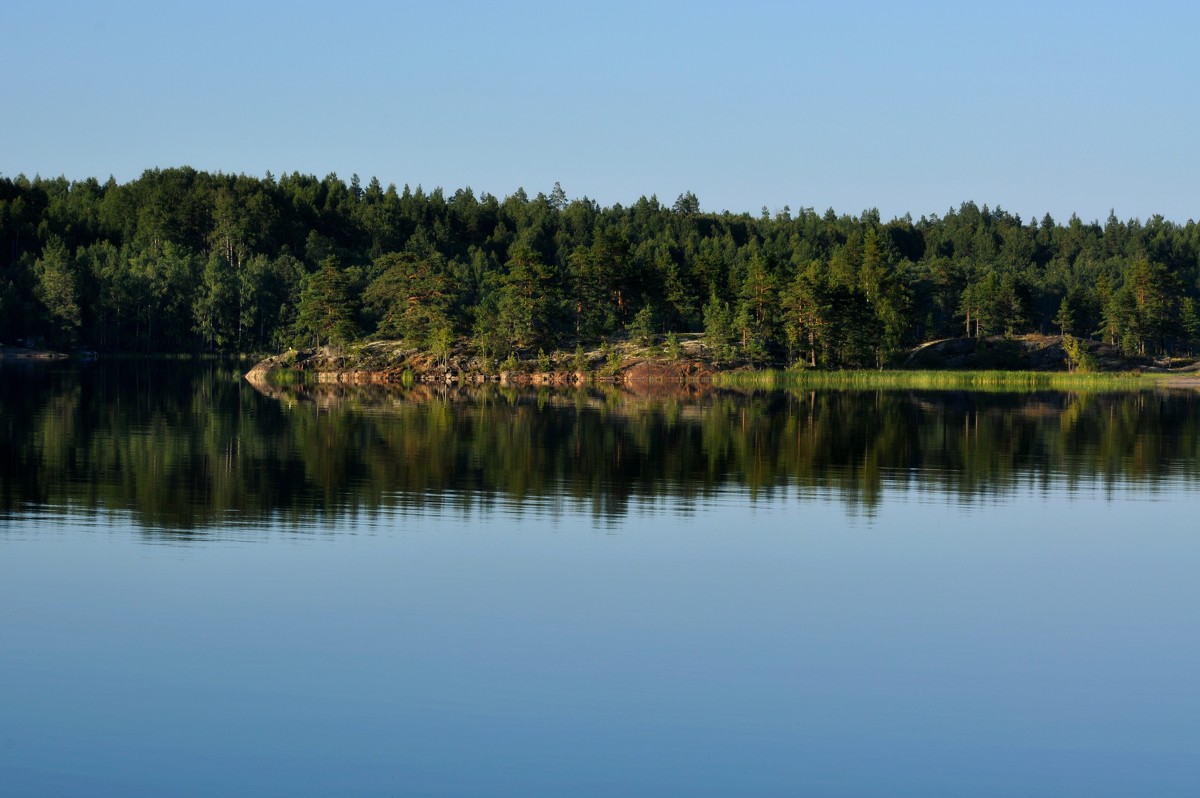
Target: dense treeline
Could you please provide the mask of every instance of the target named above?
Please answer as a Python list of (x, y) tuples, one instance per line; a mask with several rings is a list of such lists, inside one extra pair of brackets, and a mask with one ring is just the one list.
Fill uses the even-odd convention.
[(690, 192), (666, 207), (653, 197), (604, 209), (588, 198), (569, 200), (560, 187), (532, 198), (520, 190), (503, 200), (463, 189), (451, 194), (314, 176), (252, 177), (180, 169), (150, 170), (131, 183), (0, 177), (0, 343), (31, 338), (59, 348), (88, 347), (106, 351), (261, 351), (305, 343), (348, 342), (367, 335), (402, 337), (437, 352), (465, 339), (485, 359), (625, 337), (701, 331), (717, 359), (846, 367), (883, 365), (923, 340), (953, 336), (1061, 332), (1104, 339), (1136, 354), (1190, 353), (1200, 342), (1200, 227), (1154, 217), (1146, 221), (1031, 220), (969, 202), (943, 216), (882, 220), (874, 210), (855, 217), (806, 209), (759, 216), (703, 213)]

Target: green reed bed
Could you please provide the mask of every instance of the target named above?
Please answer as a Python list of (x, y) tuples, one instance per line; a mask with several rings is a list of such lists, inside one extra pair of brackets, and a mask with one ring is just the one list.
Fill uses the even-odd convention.
[(713, 382), (717, 387), (739, 389), (786, 389), (797, 388), (830, 389), (998, 390), (1003, 391), (1047, 390), (1141, 390), (1154, 388), (1158, 381), (1155, 376), (1134, 372), (1105, 373), (1006, 371), (877, 371), (869, 370), (825, 371), (807, 370), (774, 370), (725, 372), (714, 375)]

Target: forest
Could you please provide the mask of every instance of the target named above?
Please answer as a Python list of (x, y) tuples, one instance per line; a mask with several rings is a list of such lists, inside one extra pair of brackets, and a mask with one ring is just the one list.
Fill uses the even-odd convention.
[(1099, 221), (1031, 219), (969, 201), (940, 215), (883, 219), (872, 209), (855, 216), (805, 208), (748, 214), (705, 212), (690, 191), (668, 205), (651, 196), (605, 208), (586, 197), (570, 199), (560, 185), (531, 197), (522, 188), (502, 199), (466, 188), (445, 192), (300, 174), (257, 177), (183, 169), (151, 169), (129, 183), (0, 176), (0, 343), (127, 353), (267, 352), (298, 346), (398, 337), (430, 352), (465, 346), (483, 358), (530, 358), (542, 350), (564, 350), (609, 341), (700, 333), (716, 361), (829, 368), (883, 368), (923, 341), (952, 337), (1063, 333), (1104, 340), (1137, 355), (1192, 354), (1200, 343), (1200, 227), (1161, 218)]

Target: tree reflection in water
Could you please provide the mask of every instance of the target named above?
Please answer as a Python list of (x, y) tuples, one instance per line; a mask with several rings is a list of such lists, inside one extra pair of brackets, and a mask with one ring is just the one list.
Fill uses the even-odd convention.
[(103, 511), (129, 513), (138, 525), (157, 534), (191, 534), (215, 526), (296, 523), (378, 511), (439, 510), (549, 513), (586, 512), (603, 524), (621, 519), (632, 507), (667, 501), (683, 511), (732, 489), (762, 498), (797, 489), (834, 496), (870, 513), (888, 488), (937, 494), (960, 502), (1005, 495), (1031, 483), (1071, 491), (1080, 486), (1134, 484), (1151, 490), (1168, 480), (1196, 481), (1200, 465), (1200, 403), (1194, 393), (1032, 394), (916, 391), (744, 393), (689, 387), (649, 386), (640, 393), (611, 389), (552, 391), (418, 386), (409, 390), (369, 386), (323, 385), (283, 388), (261, 393), (218, 364), (136, 362), (79, 368), (54, 366), (3, 367), (0, 381), (0, 512)]

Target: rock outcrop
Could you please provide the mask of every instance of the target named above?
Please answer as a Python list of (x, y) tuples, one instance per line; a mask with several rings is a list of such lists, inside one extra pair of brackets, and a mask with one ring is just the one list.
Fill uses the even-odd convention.
[[(956, 338), (929, 342), (913, 350), (903, 364), (904, 369), (951, 370), (981, 370), (1000, 369), (1030, 371), (1068, 371), (1068, 360), (1061, 336), (1024, 335), (1011, 337), (993, 336), (982, 338)], [(1078, 339), (1085, 351), (1095, 359), (1100, 371), (1122, 371), (1153, 368), (1155, 364), (1150, 358), (1124, 356), (1119, 348), (1099, 341)]]
[(615, 383), (629, 385), (648, 383), (674, 384), (709, 381), (716, 369), (702, 358), (692, 356), (673, 360), (645, 356), (635, 350), (608, 349), (581, 353), (561, 353), (540, 357), (537, 364), (527, 361), (515, 368), (509, 363), (499, 367), (485, 360), (457, 352), (438, 358), (393, 341), (377, 341), (354, 347), (327, 347), (292, 350), (264, 359), (245, 374), (246, 379), (255, 385), (266, 385), (281, 379), (281, 375), (288, 372), (301, 375), (301, 379), (321, 383), (371, 384), (412, 383), (480, 384), (494, 381), (504, 385), (567, 386), (595, 383)]

